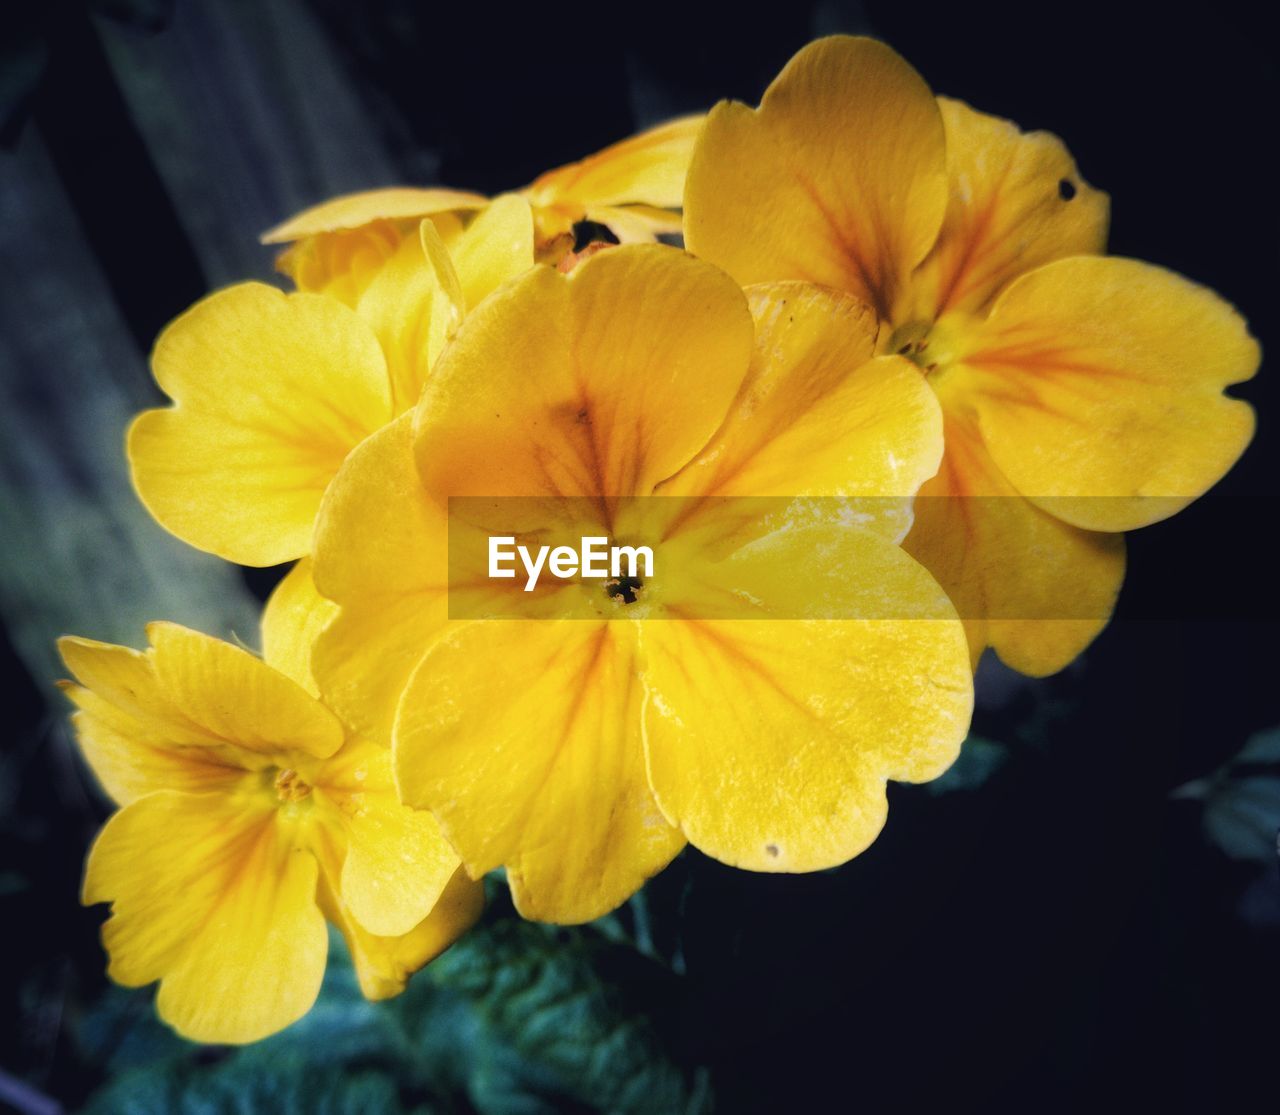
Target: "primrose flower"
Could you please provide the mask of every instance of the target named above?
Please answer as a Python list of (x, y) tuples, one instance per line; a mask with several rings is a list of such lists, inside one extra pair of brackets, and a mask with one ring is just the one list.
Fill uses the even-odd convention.
[(401, 806), (394, 791), (389, 751), (346, 734), (336, 717), (308, 690), (309, 628), (286, 597), (263, 619), (267, 662), (229, 644), (170, 623), (150, 624), (146, 652), (68, 636), (59, 643), (64, 660), (79, 682), (62, 684), (79, 711), (73, 717), (82, 751), (104, 788), (118, 804), (89, 853), (82, 900), (113, 904), (102, 932), (112, 978), (131, 987), (160, 980), (157, 1008), (163, 1018), (191, 1040), (219, 1043), (246, 1043), (276, 1032), (308, 1012), (319, 991), (327, 956), (326, 917), (346, 936), (364, 994), (376, 1000), (402, 991), (408, 975), (451, 944), (479, 916), (483, 889), (467, 877), (432, 816)]
[[(809, 871), (844, 862), (870, 844), (886, 819), (885, 779), (933, 779), (954, 760), (971, 714), (972, 680), (963, 630), (943, 590), (898, 544), (908, 521), (897, 513), (937, 467), (943, 441), (938, 404), (909, 360), (874, 354), (875, 316), (850, 297), (802, 283), (763, 284), (744, 293), (722, 272), (671, 247), (635, 244), (600, 252), (565, 275), (544, 265), (505, 287), (472, 313), (442, 355), (417, 408), (363, 443), (347, 460), (326, 496), (317, 527), (315, 586), (340, 607), (316, 641), (311, 664), (327, 700), (374, 738), (393, 736), (397, 784), (406, 803), (432, 810), (473, 877), (505, 864), (517, 907), (527, 917), (570, 923), (599, 916), (624, 900), (689, 842), (725, 863), (761, 871)], [(658, 550), (652, 578), (556, 580), (527, 595), (520, 580), (488, 580), (469, 562), (451, 570), (453, 548), (513, 524), (521, 540), (596, 535)], [(800, 497), (822, 497), (862, 511), (843, 526), (813, 520)], [(450, 608), (470, 600), (492, 618), (450, 619)], [(756, 521), (742, 510), (762, 498), (773, 511)]]
[[(727, 101), (711, 111), (691, 162), (684, 202), (687, 247), (745, 283), (800, 278), (848, 292), (873, 307), (880, 321), (878, 350), (908, 356), (937, 393), (946, 419), (946, 453), (938, 475), (922, 489), (918, 517), (907, 547), (941, 579), (966, 621), (975, 658), (990, 644), (1009, 665), (1033, 675), (1053, 672), (1072, 660), (1106, 623), (1124, 574), (1123, 532), (1168, 516), (1204, 492), (1228, 470), (1251, 439), (1254, 421), (1250, 407), (1222, 391), (1253, 376), (1260, 352), (1236, 312), (1212, 292), (1153, 265), (1105, 256), (1108, 198), (1084, 184), (1062, 143), (933, 95), (920, 77), (889, 47), (868, 39), (833, 37), (804, 47), (773, 82), (757, 110)], [(1072, 618), (1046, 619), (1062, 601), (1072, 602)]]
[(157, 341), (151, 361), (156, 380), (176, 405), (142, 413), (130, 428), (127, 447), (134, 484), (144, 504), (164, 527), (190, 544), (244, 565), (274, 565), (309, 553), (315, 514), (324, 490), (353, 446), (413, 406), (440, 350), (465, 313), (493, 289), (534, 265), (532, 212), (526, 200), (510, 195), (495, 200), (445, 247), (434, 222), (425, 219), (368, 273), (352, 304), (314, 291), (288, 294), (257, 282), (235, 285), (205, 298), (168, 326)]
[(620, 142), (582, 160), (544, 173), (522, 192), (533, 206), (541, 245), (549, 245), (559, 237), (571, 237), (572, 228), (577, 222), (588, 221), (607, 226), (624, 243), (653, 241), (661, 233), (680, 233), (682, 221), (674, 211), (681, 206), (689, 160), (705, 116), (696, 114), (669, 121)]
[[(678, 233), (682, 224), (675, 210), (681, 205), (688, 162), (704, 116), (692, 115), (659, 125), (615, 144), (580, 161), (548, 171), (518, 193), (533, 206), (539, 257), (553, 262), (573, 246), (573, 225), (586, 220), (607, 226), (622, 243), (653, 241), (660, 233)], [(448, 245), (470, 215), (490, 203), (483, 195), (450, 189), (392, 187), (345, 195), (314, 206), (264, 234), (263, 243), (290, 243), (277, 264), (301, 289), (333, 293), (350, 301), (407, 234), (423, 219), (432, 219)]]

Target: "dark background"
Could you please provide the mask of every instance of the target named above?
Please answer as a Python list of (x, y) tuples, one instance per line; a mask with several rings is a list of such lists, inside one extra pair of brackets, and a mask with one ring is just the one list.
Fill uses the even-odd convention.
[[(66, 739), (49, 642), (63, 630), (137, 644), (150, 617), (252, 634), (249, 601), (269, 591), (273, 573), (242, 575), (169, 543), (133, 504), (118, 457), (127, 416), (156, 398), (143, 359), (158, 329), (213, 286), (271, 273), (255, 234), (301, 207), (343, 191), (405, 181), (498, 191), (664, 118), (732, 96), (754, 102), (790, 54), (820, 32), (870, 31), (900, 50), (938, 91), (1065, 138), (1087, 180), (1113, 195), (1111, 251), (1168, 266), (1214, 288), (1240, 308), (1268, 350), (1277, 306), (1276, 77), (1273, 42), (1242, 5), (1213, 3), (1188, 16), (1116, 5), (791, 2), (756, 12), (741, 4), (532, 9), (517, 17), (496, 7), (326, 0), (114, 0), (90, 6), (16, 2), (4, 15), (0, 236), (0, 422), (0, 607), (3, 611), (4, 749), (0, 777), (0, 1064), (27, 1111), (49, 1097), (74, 1110), (109, 1072), (76, 1044), (75, 1023), (104, 992), (96, 913), (75, 904), (83, 851), (105, 812)], [(1131, 536), (1129, 572), (1116, 620), (1078, 664), (1051, 680), (1028, 682), (985, 662), (975, 733), (991, 743), (971, 788), (892, 787), (890, 825), (870, 851), (840, 871), (794, 878), (735, 873), (689, 852), (649, 891), (654, 928), (686, 972), (665, 1027), (681, 1059), (708, 1068), (719, 1110), (1076, 1110), (1105, 1101), (1189, 1111), (1273, 1106), (1280, 992), (1280, 885), (1274, 855), (1280, 800), (1266, 764), (1229, 764), (1251, 735), (1280, 726), (1275, 557), (1278, 399), (1267, 369), (1238, 391), (1259, 409), (1259, 434), (1239, 465), (1211, 494), (1174, 519)], [(1173, 791), (1222, 770), (1194, 793)]]

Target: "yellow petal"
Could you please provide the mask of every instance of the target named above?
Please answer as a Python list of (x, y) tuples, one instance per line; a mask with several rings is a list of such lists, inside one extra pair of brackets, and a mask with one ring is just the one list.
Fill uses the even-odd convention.
[(534, 207), (535, 231), (539, 262), (555, 264), (559, 262), (565, 253), (571, 251), (575, 238), (573, 229), (576, 224), (586, 219), (585, 209), (577, 202), (560, 202), (549, 205), (542, 205)]
[[(429, 913), (460, 865), (459, 857), (445, 841), (432, 814), (400, 805), (392, 789), (375, 800), (371, 794), (366, 808), (350, 820), (350, 845), (342, 876), (342, 897), (359, 925), (380, 936), (397, 936), (408, 932)], [(386, 748), (378, 748), (387, 763), (391, 760)]]
[(901, 357), (873, 358), (878, 323), (869, 308), (846, 295), (800, 282), (751, 286), (747, 291), (756, 327), (755, 348), (750, 370), (724, 424), (696, 460), (660, 488), (660, 494), (760, 497), (870, 497), (866, 505), (895, 541), (905, 532), (910, 506), (897, 504), (890, 497), (913, 495), (924, 480), (936, 473), (942, 450), (942, 421), (936, 398), (915, 366)]
[(362, 929), (379, 936), (399, 936), (411, 931), (431, 910), (460, 865), (460, 859), (443, 838), (437, 821), (429, 814), (402, 805), (395, 794), (389, 749), (365, 742), (353, 741), (326, 763), (315, 784), (318, 801), (327, 807), (326, 819), (346, 835), (347, 848), (338, 883), (342, 903)]
[(384, 596), (343, 606), (318, 639), (313, 652), (313, 665), (323, 698), (355, 731), (385, 747), (390, 747), (397, 704), (410, 674), (447, 620), (447, 603), (444, 591), (426, 596), (416, 595), (397, 600)]
[(143, 413), (129, 429), (128, 450), (134, 483), (144, 503), (161, 524), (188, 543), (245, 565), (272, 565), (308, 553), (314, 518), (322, 493), (350, 449), (392, 418), (391, 398), (385, 362), (373, 332), (354, 313), (332, 299), (307, 294), (287, 295), (266, 286), (249, 282), (211, 295), (170, 325), (158, 340), (152, 359), (156, 380), (177, 405)]
[(463, 222), (456, 213), (441, 213), (421, 220), (379, 221), (355, 229), (318, 233), (295, 242), (277, 257), (275, 264), (277, 271), (291, 278), (299, 291), (322, 293), (355, 309), (370, 285), (407, 239), (412, 239), (421, 225), (429, 226), (443, 242), (450, 243), (462, 232)]
[(670, 861), (684, 842), (659, 814), (645, 779), (633, 625), (566, 621), (483, 621), (455, 626), (428, 652), (406, 689), (397, 721), (394, 751), (399, 789), (405, 802), (432, 810), (474, 877), (505, 863), (517, 908), (528, 918), (566, 923), (588, 921), (616, 907)]
[(484, 882), (471, 880), (460, 867), (428, 916), (408, 933), (398, 937), (380, 937), (366, 932), (353, 923), (345, 930), (362, 992), (370, 1000), (379, 1000), (391, 997), (403, 991), (409, 976), (448, 948), (479, 919), (484, 907)]
[(112, 902), (112, 915), (102, 930), (113, 978), (132, 987), (161, 979), (157, 1007), (162, 1017), (191, 1040), (215, 1043), (252, 1042), (277, 1031), (304, 1015), (318, 995), (327, 953), (327, 931), (315, 899), (317, 865), (313, 855), (299, 849), (275, 821), (273, 809), (232, 808), (223, 795), (162, 792), (139, 799), (112, 816), (95, 842), (87, 863), (84, 902)]
[(527, 200), (516, 194), (506, 194), (497, 198), (481, 211), (449, 248), (461, 285), (465, 306), (472, 309), (485, 297), (504, 283), (529, 271), (534, 266), (534, 224), (532, 211)]
[(306, 210), (263, 234), (261, 241), (266, 244), (287, 242), (316, 234), (356, 228), (381, 220), (419, 219), (441, 213), (482, 208), (488, 200), (476, 193), (440, 188), (415, 188), (391, 187), (343, 195), (327, 201)]
[(193, 721), (185, 711), (174, 707), (157, 680), (152, 655), (125, 647), (67, 635), (58, 641), (59, 651), (68, 668), (79, 682), (122, 713), (148, 726), (153, 732), (177, 745), (203, 746), (217, 742), (218, 737)]
[(885, 779), (924, 781), (938, 776), (954, 761), (967, 730), (972, 706), (972, 680), (964, 632), (940, 586), (902, 550), (868, 530), (814, 528), (774, 534), (742, 549), (726, 567), (726, 580), (756, 602), (761, 619), (667, 621), (644, 623), (644, 727), (650, 783), (664, 814), (696, 847), (727, 864), (762, 871), (810, 871), (842, 864), (873, 841), (885, 820)]
[(332, 755), (343, 742), (344, 734), (338, 719), (296, 683), (243, 649), (172, 623), (152, 623), (147, 632), (154, 649), (155, 669), (160, 688), (169, 702), (210, 733), (250, 750), (272, 754), (293, 750), (320, 757)]
[(322, 875), (319, 891), (321, 905), (326, 915), (344, 934), (362, 992), (369, 1000), (381, 1000), (400, 994), (412, 974), (451, 945), (478, 920), (484, 905), (484, 883), (470, 879), (463, 868), (459, 867), (429, 914), (408, 933), (394, 937), (382, 937), (367, 932), (353, 919), (337, 896), (337, 888), (328, 878), (338, 878), (339, 870), (328, 863), (340, 863), (340, 856), (335, 852), (322, 858)]
[(140, 721), (89, 689), (64, 682), (63, 690), (80, 710), (71, 717), (77, 741), (90, 767), (108, 795), (122, 805), (161, 788), (196, 792), (231, 792), (247, 777), (245, 768), (233, 762), (231, 756), (215, 747), (177, 745), (153, 720)]
[(535, 205), (548, 205), (567, 200), (586, 206), (611, 206), (636, 203), (662, 208), (680, 207), (689, 160), (705, 117), (700, 114), (679, 118), (654, 127), (606, 148), (580, 161), (546, 172), (524, 191)]
[(276, 271), (290, 277), (299, 291), (326, 294), (355, 309), (361, 295), (406, 238), (404, 229), (395, 222), (379, 221), (357, 229), (313, 235), (293, 244), (278, 256), (275, 262)]
[[(415, 466), (413, 451), (413, 417), (405, 414), (367, 440), (348, 458), (326, 496), (317, 527), (317, 551), (313, 560), (313, 576), (321, 594), (343, 605), (373, 595), (398, 597), (421, 591), (441, 591), (447, 587), (447, 561), (439, 546), (447, 526), (444, 509), (426, 496)], [(404, 560), (412, 553), (414, 561)]]
[(373, 328), (385, 357), (391, 386), (393, 412), (400, 413), (416, 405), (427, 376), (455, 323), (454, 309), (424, 248), (421, 234), (406, 236), (392, 257), (388, 259), (367, 285), (356, 306), (358, 312)]
[(543, 267), (494, 295), (471, 315), (438, 363), (415, 417), (419, 465), (427, 491), (446, 495), (605, 496), (646, 495), (693, 456), (718, 427), (746, 372), (753, 333), (744, 296), (724, 274), (671, 248), (637, 244), (594, 255), (566, 277)]
[(805, 46), (768, 88), (758, 111), (730, 101), (712, 110), (691, 161), (685, 198), (685, 242), (692, 252), (726, 269), (742, 284), (781, 279), (802, 279), (850, 292), (888, 318), (902, 284), (934, 244), (947, 204), (943, 123), (936, 101), (919, 75), (889, 47), (870, 39), (835, 36)]
[(1033, 676), (1045, 676), (1063, 668), (1079, 655), (1107, 624), (1124, 577), (1125, 553), (1123, 536), (1080, 530), (1042, 511), (1018, 495), (991, 460), (973, 423), (951, 416), (946, 425), (947, 452), (937, 478), (924, 486), (915, 506), (915, 524), (904, 545), (943, 584), (966, 625), (974, 664), (989, 644), (1010, 667)]
[(310, 559), (303, 558), (278, 584), (267, 601), (261, 620), (263, 657), (267, 664), (295, 682), (313, 696), (318, 696), (319, 691), (311, 669), (312, 648), (317, 637), (337, 611), (337, 605), (319, 594), (312, 576)]
[[(430, 265), (435, 272), (437, 283), (447, 301), (449, 312), (447, 335), (452, 336), (464, 317), (467, 309), (466, 298), (449, 247), (433, 222), (424, 220), (419, 227), (419, 241)], [(450, 242), (456, 244), (463, 232), (460, 228), (457, 234)]]
[(1214, 293), (1155, 266), (1113, 257), (1077, 257), (1048, 264), (1014, 282), (997, 300), (988, 319), (975, 327), (956, 389), (970, 391), (990, 453), (1014, 487), (1051, 514), (1084, 529), (1131, 530), (1169, 516), (1205, 492), (1232, 466), (1252, 438), (1255, 417), (1249, 404), (1225, 396), (1222, 389), (1252, 377), (1261, 354), (1240, 316)]
[(156, 674), (153, 652), (141, 653), (130, 648), (66, 636), (57, 644), (67, 666), (82, 684), (62, 683), (61, 687), (80, 710), (73, 719), (82, 752), (109, 795), (122, 804), (158, 789), (231, 790), (262, 765), (261, 759), (236, 741), (226, 739), (176, 705)]
[(354, 450), (331, 486), (318, 521), (314, 576), (319, 591), (342, 606), (313, 647), (312, 666), (325, 701), (360, 733), (389, 746), (396, 705), (410, 673), (447, 618), (447, 526), (443, 510), (425, 497), (412, 455), (412, 415), (405, 415)]
[(584, 209), (583, 218), (605, 226), (615, 234), (621, 243), (642, 243), (654, 241), (661, 235), (679, 235), (682, 230), (682, 218), (678, 212), (646, 206), (601, 206)]
[(939, 97), (946, 133), (950, 198), (943, 226), (933, 250), (912, 281), (914, 306), (898, 308), (894, 320), (932, 320), (947, 311), (976, 312), (985, 308), (1000, 290), (1019, 275), (1045, 263), (1068, 256), (1104, 252), (1110, 208), (1107, 195), (1085, 184), (1063, 142), (1047, 132), (1023, 133), (1011, 122), (975, 111), (961, 102)]

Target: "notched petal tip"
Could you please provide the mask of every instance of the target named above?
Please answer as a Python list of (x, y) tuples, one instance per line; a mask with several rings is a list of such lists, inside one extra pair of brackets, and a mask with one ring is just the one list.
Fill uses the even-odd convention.
[(143, 413), (131, 425), (126, 443), (131, 475), (140, 498), (161, 525), (191, 545), (244, 565), (274, 565), (307, 553), (316, 511), (324, 490), (351, 449), (393, 417), (392, 390), (386, 359), (371, 325), (338, 300), (311, 293), (286, 294), (265, 284), (245, 283), (211, 294), (168, 326), (157, 341), (151, 362), (157, 382), (176, 405)]
[(965, 364), (973, 372), (973, 400), (990, 454), (1015, 489), (1050, 514), (1085, 530), (1123, 532), (1169, 516), (1203, 494), (1229, 470), (1248, 445), (1256, 425), (1251, 406), (1224, 391), (1254, 376), (1261, 352), (1238, 312), (1212, 291), (1163, 268), (1119, 257), (1076, 256), (1051, 262), (1018, 278), (997, 299)]
[[(735, 579), (760, 606), (764, 618), (655, 624), (644, 632), (645, 687), (652, 696), (643, 709), (649, 781), (663, 813), (695, 846), (725, 863), (763, 871), (812, 871), (842, 863), (867, 847), (883, 824), (885, 778), (926, 781), (947, 769), (966, 733), (973, 702), (968, 645), (952, 604), (930, 575), (896, 546), (873, 532), (813, 527), (753, 542), (733, 557)], [(723, 696), (712, 705), (704, 697), (711, 690)]]
[(769, 86), (757, 111), (729, 102), (712, 110), (691, 160), (685, 195), (685, 241), (694, 252), (724, 267), (741, 283), (782, 278), (803, 279), (854, 293), (887, 317), (910, 273), (932, 248), (947, 205), (943, 122), (935, 97), (919, 75), (888, 46), (871, 39), (836, 36), (803, 47)]
[(1043, 131), (1022, 132), (1014, 122), (978, 111), (955, 99), (937, 98), (945, 128), (949, 201), (943, 224), (932, 250), (913, 276), (909, 289), (896, 307), (894, 321), (933, 320), (947, 312), (978, 313), (985, 309), (1004, 287), (1024, 273), (1052, 260), (1074, 255), (1099, 254), (1105, 250), (1109, 216), (1109, 197), (1085, 182), (1067, 148), (1058, 137)]

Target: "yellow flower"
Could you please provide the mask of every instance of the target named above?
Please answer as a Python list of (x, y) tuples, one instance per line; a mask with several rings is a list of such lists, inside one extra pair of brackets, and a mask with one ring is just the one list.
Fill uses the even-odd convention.
[(689, 158), (705, 117), (699, 114), (676, 119), (628, 138), (578, 162), (546, 172), (522, 191), (534, 207), (541, 244), (570, 232), (575, 223), (586, 220), (608, 226), (622, 243), (652, 241), (661, 233), (680, 233), (680, 217), (671, 211), (681, 206)]
[[(473, 877), (505, 864), (518, 908), (527, 917), (568, 923), (594, 918), (624, 900), (689, 842), (726, 863), (762, 871), (808, 871), (844, 862), (871, 843), (885, 820), (885, 779), (929, 780), (953, 761), (969, 720), (972, 682), (963, 630), (941, 588), (896, 544), (906, 529), (901, 516), (864, 511), (861, 525), (837, 529), (805, 519), (791, 497), (824, 497), (900, 509), (937, 466), (941, 451), (940, 410), (912, 364), (898, 356), (874, 357), (875, 319), (852, 298), (801, 283), (763, 284), (744, 293), (721, 271), (674, 249), (650, 244), (603, 251), (565, 275), (541, 266), (487, 300), (464, 324), (441, 358), (416, 409), (365, 442), (347, 460), (325, 499), (317, 526), (315, 584), (341, 608), (316, 641), (312, 665), (328, 700), (374, 738), (393, 735), (397, 782), (405, 802), (432, 810)], [(484, 526), (513, 514), (528, 536), (582, 532), (660, 548), (653, 576), (638, 586), (573, 579), (526, 599), (516, 582), (451, 581), (445, 535), (478, 524), (446, 517), (448, 501), (479, 496)], [(504, 615), (549, 617), (448, 620), (449, 606), (471, 596)], [(788, 513), (764, 526), (743, 525), (740, 504), (762, 496)]]
[(286, 243), (290, 245), (276, 258), (276, 269), (291, 279), (299, 291), (328, 294), (355, 308), (365, 288), (403, 243), (417, 233), (423, 221), (429, 219), (446, 246), (450, 246), (462, 230), (465, 218), (485, 208), (490, 201), (479, 194), (443, 188), (392, 187), (337, 197), (309, 209), (261, 236), (265, 244)]
[[(679, 233), (681, 224), (678, 214), (689, 157), (704, 117), (693, 115), (667, 122), (615, 144), (580, 161), (548, 171), (518, 193), (533, 205), (539, 254), (551, 261), (572, 246), (571, 230), (576, 223), (587, 220), (608, 226), (622, 242), (649, 242), (662, 233)], [(450, 189), (390, 187), (341, 196), (310, 208), (266, 233), (263, 243), (291, 243), (277, 264), (303, 290), (322, 290), (352, 302), (370, 275), (422, 218), (433, 219), (447, 245), (462, 226), (462, 221), (489, 203), (483, 195)]]
[(176, 405), (142, 413), (128, 431), (128, 453), (135, 487), (148, 509), (163, 526), (191, 545), (245, 565), (274, 565), (309, 553), (315, 514), (325, 488), (352, 447), (414, 405), (439, 351), (468, 309), (503, 282), (533, 266), (533, 219), (528, 201), (510, 194), (492, 202), (446, 249), (434, 222), (425, 219), (369, 270), (352, 307), (335, 297), (309, 292), (287, 294), (259, 283), (242, 283), (209, 296), (168, 326), (157, 341), (152, 359), (155, 378)]
[(878, 348), (913, 358), (939, 396), (946, 418), (946, 459), (917, 504), (917, 525), (906, 545), (938, 576), (965, 617), (975, 657), (990, 644), (1008, 664), (1030, 674), (1051, 673), (1071, 661), (1106, 623), (1124, 572), (1123, 532), (1168, 516), (1204, 492), (1228, 470), (1249, 442), (1255, 421), (1249, 406), (1221, 392), (1253, 376), (1260, 354), (1238, 314), (1214, 294), (1154, 265), (1104, 256), (1108, 199), (1083, 183), (1067, 150), (1050, 134), (1030, 133), (931, 93), (921, 78), (891, 49), (873, 40), (837, 37), (812, 43), (795, 56), (767, 91), (759, 109), (724, 102), (712, 110), (691, 162), (685, 201), (685, 235), (689, 248), (744, 282), (799, 278), (850, 292), (874, 308), (881, 321)]
[(379, 999), (402, 991), (408, 975), (452, 943), (479, 915), (483, 890), (466, 876), (432, 816), (402, 806), (394, 793), (389, 751), (345, 734), (337, 718), (305, 688), (308, 629), (292, 606), (277, 606), (263, 619), (267, 662), (229, 644), (169, 623), (150, 624), (146, 652), (68, 636), (59, 642), (64, 661), (80, 683), (62, 683), (78, 710), (73, 719), (83, 753), (105, 789), (121, 808), (106, 823), (89, 853), (82, 900), (113, 904), (102, 934), (114, 980), (133, 987), (160, 980), (157, 1004), (161, 1016), (189, 1039), (220, 1043), (253, 1042), (301, 1018), (316, 999), (327, 959), (326, 916), (345, 934), (366, 996)]
[(267, 242), (296, 241), (280, 261), (301, 292), (289, 296), (256, 282), (233, 286), (202, 301), (169, 326), (157, 341), (152, 362), (156, 381), (177, 405), (141, 414), (129, 431), (128, 452), (134, 484), (146, 507), (165, 528), (192, 545), (243, 565), (274, 565), (308, 554), (316, 508), (336, 470), (352, 447), (415, 404), (435, 358), (464, 315), (499, 285), (531, 268), (540, 249), (559, 256), (573, 245), (568, 231), (577, 220), (608, 222), (623, 239), (650, 238), (662, 231), (679, 231), (679, 216), (657, 207), (679, 205), (689, 155), (702, 117), (689, 117), (649, 130), (574, 164), (547, 173), (523, 192), (489, 199), (457, 190), (393, 188), (340, 197), (301, 214), (266, 235)]

